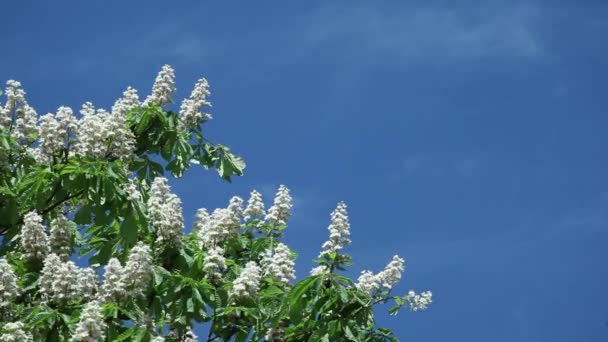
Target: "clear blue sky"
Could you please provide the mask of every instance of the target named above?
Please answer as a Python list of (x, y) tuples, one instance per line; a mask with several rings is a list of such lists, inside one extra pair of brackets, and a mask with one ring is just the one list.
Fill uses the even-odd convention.
[(210, 139), (227, 143), (248, 162), (245, 176), (230, 184), (197, 167), (173, 186), (184, 202), (186, 218), (190, 223), (197, 208), (224, 206), (233, 193), (246, 197), (253, 187), (263, 192), (268, 204), (278, 184), (287, 184), (295, 197), (294, 212), (286, 240), (300, 252), (298, 275), (305, 275), (327, 234), (328, 215), (340, 199), (349, 204), (353, 238), (354, 276), (364, 269), (380, 270), (395, 252), (406, 258), (407, 270), (398, 291), (432, 289), (436, 301), (428, 312), (403, 314), (381, 322), (395, 329), (404, 341), (608, 341), (608, 162), (607, 155), (608, 3), (600, 1), (458, 1), (392, 1), (239, 1), (12, 1), (2, 4), (0, 78), (21, 80), (40, 115), (66, 104), (77, 109), (85, 100), (107, 109), (129, 84), (145, 95), (162, 63), (175, 66), (180, 99), (189, 93), (196, 79), (205, 75), (212, 86), (213, 120), (205, 128)]

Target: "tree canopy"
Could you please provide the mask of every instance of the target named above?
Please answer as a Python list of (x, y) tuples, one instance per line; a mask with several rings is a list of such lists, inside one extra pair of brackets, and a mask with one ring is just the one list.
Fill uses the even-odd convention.
[[(340, 201), (330, 216), (328, 240), (321, 246), (316, 268), (304, 279), (295, 279), (296, 252), (282, 242), (292, 210), (291, 190), (281, 184), (271, 205), (265, 204), (260, 193), (253, 189), (247, 202), (234, 195), (223, 209), (198, 209), (193, 227), (185, 227), (180, 197), (173, 193), (166, 177), (180, 178), (193, 164), (216, 170), (220, 177), (228, 181), (243, 174), (245, 162), (225, 145), (211, 142), (202, 129), (211, 120), (208, 82), (204, 78), (197, 81), (189, 97), (182, 100), (178, 111), (168, 109), (174, 103), (175, 81), (174, 69), (165, 64), (157, 76), (150, 94), (141, 102), (137, 90), (129, 86), (108, 112), (87, 101), (77, 114), (70, 107), (59, 107), (56, 112), (39, 116), (27, 100), (20, 83), (10, 79), (4, 92), (7, 101), (0, 108), (0, 341), (10, 341), (398, 341), (391, 330), (376, 326), (373, 307), (390, 301), (395, 305), (388, 311), (395, 316), (404, 305), (414, 311), (426, 309), (433, 299), (430, 291), (393, 295), (391, 291), (405, 270), (405, 260), (396, 255), (381, 272), (363, 271), (356, 281), (343, 274), (352, 261), (345, 248), (351, 243), (347, 205)], [(204, 324), (209, 334), (197, 337), (193, 331), (194, 324)]]

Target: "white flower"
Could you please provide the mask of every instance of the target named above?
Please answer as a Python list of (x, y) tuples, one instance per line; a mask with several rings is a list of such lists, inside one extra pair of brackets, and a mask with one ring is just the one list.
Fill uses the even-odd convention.
[(72, 342), (100, 342), (105, 340), (105, 331), (107, 326), (104, 320), (101, 308), (100, 303), (96, 301), (91, 301), (85, 305), (81, 313), (79, 322), (71, 339)]
[(328, 228), (330, 233), (329, 238), (322, 246), (323, 251), (319, 255), (324, 256), (331, 254), (333, 252), (338, 252), (351, 242), (350, 237), (350, 225), (348, 220), (347, 205), (343, 202), (339, 202), (335, 210), (331, 214), (331, 223)]
[(42, 224), (42, 217), (34, 211), (31, 211), (24, 216), (24, 222), (21, 234), (21, 245), (25, 253), (25, 256), (29, 258), (42, 259), (50, 252), (48, 237)]
[(81, 110), (82, 117), (79, 122), (77, 139), (74, 149), (74, 153), (80, 156), (101, 159), (105, 159), (109, 157), (124, 159), (130, 158), (134, 149), (135, 139), (132, 133), (126, 125), (126, 119), (124, 115), (121, 111), (110, 113), (102, 109), (96, 110), (90, 102), (86, 102)]
[(147, 106), (153, 103), (162, 106), (172, 103), (171, 95), (176, 91), (175, 84), (175, 76), (174, 69), (168, 65), (164, 65), (161, 69), (156, 78), (152, 88), (152, 93), (147, 97), (142, 106)]
[(320, 274), (328, 273), (328, 270), (326, 266), (322, 265), (315, 267), (310, 271), (310, 275), (313, 276), (322, 275)]
[[(20, 104), (22, 107), (27, 106), (27, 102), (25, 99), (25, 91), (21, 87), (21, 83), (17, 81), (13, 80), (8, 80), (6, 83), (7, 86), (5, 90), (5, 94), (7, 98), (7, 101), (3, 108), (0, 106), (0, 128), (9, 129), (13, 122), (12, 113), (17, 109)], [(20, 109), (23, 111), (23, 108)]]
[(250, 195), (247, 206), (244, 212), (244, 221), (248, 221), (255, 218), (259, 219), (263, 219), (265, 215), (264, 205), (261, 194), (255, 190), (253, 190)]
[(395, 255), (383, 271), (378, 274), (378, 278), (379, 278), (381, 282), (383, 287), (387, 289), (391, 289), (401, 278), (402, 273), (405, 268), (404, 261), (405, 260), (397, 255)]
[[(200, 227), (198, 234), (203, 246), (209, 247), (214, 245), (223, 241), (228, 237), (236, 233), (239, 227), (238, 223), (235, 225), (235, 217), (232, 210), (225, 208), (216, 208), (207, 220), (203, 215), (202, 218), (204, 219), (197, 222), (197, 226)], [(202, 221), (206, 221), (205, 225)]]
[(266, 250), (262, 257), (261, 265), (262, 267), (264, 276), (272, 277), (279, 281), (288, 283), (290, 280), (295, 279), (294, 263), (291, 252), (288, 246), (282, 243), (279, 243), (274, 250)]
[(214, 246), (209, 248), (203, 262), (203, 270), (206, 274), (206, 277), (213, 280), (221, 279), (222, 275), (222, 271), (226, 269), (226, 261), (223, 255), (224, 251), (220, 246)]
[(411, 312), (412, 311), (425, 310), (432, 302), (432, 295), (431, 291), (426, 291), (419, 294), (412, 290), (411, 289), (404, 298), (409, 303)]
[(165, 342), (165, 338), (161, 336), (154, 336), (156, 337), (152, 338), (151, 342)]
[(83, 298), (87, 299), (92, 297), (96, 291), (96, 274), (92, 269), (88, 268), (83, 269), (78, 267), (71, 261), (63, 261), (58, 255), (51, 253), (45, 258), (43, 267), (40, 277), (40, 291), (45, 301), (50, 301), (58, 303), (62, 303)]
[(20, 289), (17, 284), (17, 276), (14, 271), (10, 264), (4, 258), (0, 258), (0, 310), (4, 307), (14, 302), (15, 297), (17, 297), (20, 293)]
[(198, 234), (196, 235), (200, 237), (200, 233), (203, 228), (208, 224), (210, 220), (210, 216), (206, 208), (202, 208), (198, 209), (195, 216), (196, 218), (193, 229), (193, 233)]
[(183, 100), (180, 107), (179, 118), (179, 125), (181, 129), (194, 127), (202, 120), (206, 121), (212, 118), (210, 114), (201, 112), (201, 108), (204, 106), (211, 106), (211, 104), (206, 98), (210, 95), (209, 86), (207, 80), (203, 78), (198, 80), (189, 98)]
[(237, 298), (250, 297), (255, 296), (259, 289), (261, 274), (261, 270), (259, 266), (253, 261), (249, 261), (239, 275), (233, 282), (233, 286), (229, 293), (231, 297)]
[(281, 225), (285, 225), (290, 215), (290, 211), (292, 207), (292, 199), (289, 193), (289, 189), (285, 185), (280, 185), (278, 190), (275, 196), (273, 205), (269, 209), (265, 219), (271, 223), (277, 226)]
[(227, 209), (231, 211), (235, 225), (240, 225), (240, 221), (243, 216), (243, 209), (242, 207), (243, 203), (243, 199), (237, 196), (233, 196), (230, 200)]
[(6, 323), (2, 328), (2, 334), (0, 334), (0, 341), (15, 342), (28, 342), (33, 341), (33, 337), (32, 337), (31, 333), (26, 331), (23, 322), (12, 322), (10, 323)]
[(183, 217), (181, 204), (181, 200), (174, 194), (170, 190), (167, 179), (163, 177), (156, 177), (153, 182), (150, 189), (150, 197), (148, 201), (148, 211), (151, 223), (156, 230), (156, 241), (161, 244), (166, 243), (176, 244), (180, 242), (180, 238), (183, 225)]
[(67, 143), (70, 139), (70, 135), (76, 133), (78, 126), (78, 122), (74, 116), (71, 108), (62, 106), (58, 108), (57, 113), (55, 114), (48, 113), (40, 117), (39, 135), (40, 145), (40, 153), (48, 160), (50, 160), (65, 148)]
[(16, 117), (14, 130), (14, 134), (15, 138), (20, 139), (28, 139), (29, 135), (34, 135), (38, 133), (37, 120), (38, 120), (36, 111), (33, 108), (26, 104), (24, 104), (23, 107), (16, 110)]
[(369, 271), (363, 271), (358, 279), (357, 287), (371, 295), (381, 288), (389, 290), (399, 281), (405, 268), (404, 259), (395, 254), (384, 270), (375, 275)]
[(138, 189), (137, 185), (133, 179), (129, 179), (129, 182), (127, 183), (122, 184), (122, 189), (125, 193), (127, 198), (127, 201), (133, 202), (137, 202), (141, 201), (142, 197), (140, 192)]
[(97, 275), (93, 269), (87, 267), (85, 268), (78, 268), (78, 282), (79, 294), (83, 299), (88, 300), (92, 300), (93, 296), (97, 291)]
[(50, 245), (53, 252), (63, 257), (67, 260), (71, 254), (72, 250), (72, 245), (75, 233), (76, 224), (67, 219), (64, 215), (59, 215), (58, 217), (51, 221), (50, 238)]
[(152, 263), (151, 250), (149, 246), (141, 242), (140, 242), (131, 249), (127, 262), (122, 273), (122, 280), (129, 295), (143, 295), (147, 289), (152, 276)]
[(115, 258), (111, 258), (105, 267), (104, 280), (101, 290), (102, 299), (103, 301), (114, 300), (118, 300), (124, 297), (125, 293), (125, 284), (123, 280), (123, 268), (119, 260)]
[(198, 342), (198, 336), (190, 329), (192, 328), (188, 328), (188, 329), (184, 334), (182, 340), (182, 342)]
[(118, 115), (124, 117), (128, 112), (137, 107), (141, 106), (141, 102), (140, 102), (137, 90), (129, 86), (123, 93), (123, 97), (117, 100), (114, 104), (112, 108), (112, 114)]
[(362, 271), (360, 277), (359, 275), (358, 281), (356, 285), (359, 289), (371, 295), (375, 292), (380, 289), (380, 284), (381, 282), (376, 274), (375, 276), (371, 271)]

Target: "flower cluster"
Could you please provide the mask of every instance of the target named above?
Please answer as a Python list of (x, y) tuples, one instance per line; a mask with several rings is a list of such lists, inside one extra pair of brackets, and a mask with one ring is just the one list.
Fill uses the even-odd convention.
[(73, 300), (84, 299), (86, 300), (92, 298), (97, 289), (96, 274), (91, 268), (81, 268), (77, 266), (71, 261), (63, 261), (57, 254), (51, 253), (45, 258), (43, 267), (40, 277), (40, 291), (45, 301), (51, 301), (57, 303), (65, 303)]
[(411, 289), (404, 298), (409, 304), (411, 311), (415, 311), (424, 310), (432, 303), (432, 291), (426, 291), (419, 294), (412, 290)]
[(223, 241), (230, 236), (236, 233), (240, 225), (237, 217), (235, 217), (235, 212), (227, 208), (217, 208), (209, 215), (205, 216), (206, 211), (199, 211), (196, 226), (199, 227), (198, 235), (203, 245), (207, 247), (215, 245)]
[(5, 324), (2, 328), (2, 332), (0, 335), (0, 341), (23, 342), (29, 342), (34, 340), (30, 332), (26, 331), (23, 322), (11, 322)]
[(287, 221), (290, 216), (290, 212), (292, 207), (292, 199), (290, 195), (289, 190), (286, 186), (280, 185), (278, 190), (275, 196), (273, 205), (269, 209), (265, 219), (276, 226), (285, 225)]
[(273, 250), (268, 250), (263, 254), (261, 264), (264, 276), (272, 277), (278, 281), (288, 283), (290, 280), (295, 279), (295, 269), (294, 271), (295, 264), (292, 258), (292, 254), (288, 246), (280, 242)]
[(198, 80), (189, 98), (183, 100), (180, 107), (179, 115), (179, 124), (181, 129), (195, 127), (202, 120), (206, 121), (212, 118), (211, 114), (201, 112), (201, 108), (204, 106), (211, 106), (211, 103), (206, 99), (210, 94), (209, 85), (206, 79), (203, 78)]
[(265, 209), (261, 194), (258, 191), (254, 190), (250, 193), (250, 197), (248, 201), (246, 209), (244, 211), (244, 221), (248, 221), (254, 219), (263, 219), (265, 215)]
[(331, 214), (331, 223), (328, 228), (329, 232), (329, 240), (322, 245), (322, 251), (319, 256), (327, 256), (334, 252), (338, 252), (351, 242), (350, 237), (350, 225), (348, 220), (347, 205), (343, 202), (339, 202), (335, 210)]
[(73, 150), (75, 154), (82, 157), (89, 157), (97, 159), (111, 158), (126, 159), (130, 158), (134, 149), (135, 141), (134, 135), (126, 125), (126, 116), (120, 111), (110, 113), (103, 109), (95, 109), (92, 103), (86, 102), (82, 107), (80, 112), (82, 116), (79, 122), (77, 140)]
[(144, 294), (148, 287), (152, 274), (152, 260), (150, 247), (142, 242), (140, 242), (132, 248), (125, 266), (122, 272), (122, 282), (125, 286), (126, 293), (130, 296), (140, 296)]
[(156, 241), (161, 244), (172, 244), (179, 243), (180, 236), (183, 226), (183, 216), (182, 212), (181, 201), (178, 196), (172, 193), (168, 184), (168, 180), (163, 177), (156, 177), (153, 182), (150, 189), (150, 197), (148, 201), (148, 212), (151, 224), (156, 230)]
[(68, 219), (63, 215), (59, 215), (58, 217), (51, 221), (50, 238), (50, 245), (53, 252), (67, 260), (72, 252), (72, 247), (76, 229), (76, 224)]
[(102, 301), (117, 300), (122, 299), (125, 295), (125, 285), (123, 277), (123, 268), (119, 260), (115, 258), (111, 258), (108, 262), (104, 269), (104, 281), (101, 288), (101, 295)]
[(9, 263), (4, 258), (0, 258), (0, 310), (4, 307), (10, 304), (20, 293), (20, 289), (17, 284), (17, 277), (14, 271)]
[(7, 102), (4, 106), (0, 106), (0, 128), (7, 129), (11, 127), (13, 121), (12, 116), (13, 111), (20, 105), (23, 106), (27, 105), (27, 101), (25, 99), (25, 91), (21, 87), (21, 83), (17, 81), (13, 80), (8, 80), (6, 83), (5, 94), (7, 98)]
[(112, 108), (112, 113), (118, 116), (122, 117), (126, 117), (127, 113), (132, 110), (141, 106), (141, 102), (140, 102), (137, 90), (129, 86), (123, 93), (123, 97), (118, 99), (114, 104)]
[(72, 337), (71, 342), (100, 342), (105, 340), (105, 331), (107, 326), (104, 320), (100, 303), (96, 301), (91, 301), (85, 305), (80, 316), (80, 320), (76, 328)]
[(142, 197), (140, 192), (138, 189), (137, 185), (133, 179), (129, 179), (129, 182), (122, 185), (122, 189), (125, 193), (127, 200), (131, 202), (137, 202), (141, 201)]
[(57, 113), (55, 114), (48, 113), (40, 117), (39, 136), (40, 145), (39, 146), (39, 152), (42, 158), (46, 161), (51, 161), (53, 157), (57, 156), (68, 144), (71, 135), (77, 133), (78, 123), (71, 108), (63, 106), (58, 108)]
[(187, 328), (189, 329), (185, 332), (181, 341), (184, 342), (195, 342), (199, 341), (198, 338), (198, 336), (193, 332), (191, 328)]
[(36, 259), (42, 259), (50, 252), (49, 239), (45, 231), (45, 229), (42, 223), (42, 217), (34, 211), (31, 211), (24, 216), (24, 222), (21, 234), (21, 245), (23, 249), (25, 257)]
[[(21, 87), (21, 83), (14, 80), (10, 80), (6, 82), (7, 87), (5, 91), (7, 99), (7, 103), (2, 107), (0, 107), (0, 128), (8, 129), (12, 127), (12, 134), (17, 139), (24, 140), (29, 140), (29, 137), (38, 133), (37, 122), (37, 114), (33, 108), (28, 103), (25, 98), (25, 92)], [(13, 116), (15, 120), (13, 121)]]
[(203, 269), (207, 277), (212, 280), (216, 280), (221, 279), (222, 275), (222, 271), (226, 268), (226, 261), (224, 255), (224, 251), (221, 247), (217, 246), (213, 246), (209, 248), (203, 262)]
[(234, 280), (232, 289), (230, 291), (230, 296), (234, 298), (242, 298), (255, 296), (259, 290), (261, 274), (261, 270), (259, 266), (253, 261), (249, 261), (244, 268), (237, 278)]
[(144, 100), (143, 106), (147, 106), (151, 104), (162, 106), (172, 103), (171, 95), (176, 91), (175, 82), (175, 73), (173, 68), (168, 65), (164, 65), (161, 69), (157, 76), (153, 85), (151, 94)]
[(370, 271), (364, 270), (358, 278), (357, 287), (371, 295), (381, 288), (389, 290), (400, 281), (403, 272), (405, 268), (404, 259), (395, 254), (384, 270), (375, 275)]

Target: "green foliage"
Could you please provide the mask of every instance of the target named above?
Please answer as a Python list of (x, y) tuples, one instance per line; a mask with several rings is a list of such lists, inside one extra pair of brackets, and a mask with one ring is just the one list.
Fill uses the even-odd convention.
[[(127, 115), (126, 123), (136, 139), (135, 151), (130, 159), (92, 159), (71, 154), (68, 148), (56, 154), (49, 163), (39, 163), (28, 151), (36, 137), (25, 144), (13, 138), (10, 129), (0, 130), (0, 254), (8, 260), (17, 275), (21, 293), (12, 303), (0, 309), (0, 329), (6, 321), (23, 321), (36, 341), (67, 341), (80, 320), (85, 299), (76, 299), (61, 303), (45, 302), (40, 291), (40, 273), (43, 266), (42, 261), (25, 259), (19, 242), (25, 214), (34, 211), (41, 215), (47, 225), (56, 217), (66, 212), (79, 228), (73, 246), (77, 252), (72, 258), (83, 257), (100, 275), (110, 258), (117, 258), (124, 266), (132, 247), (141, 241), (152, 247), (153, 273), (149, 284), (142, 296), (131, 296), (119, 301), (108, 301), (103, 304), (103, 317), (108, 329), (105, 333), (107, 341), (148, 341), (161, 334), (169, 341), (181, 340), (194, 323), (205, 324), (210, 332), (206, 340), (243, 341), (398, 341), (390, 330), (375, 327), (373, 306), (395, 298), (396, 306), (390, 311), (394, 315), (407, 301), (402, 297), (393, 297), (387, 292), (372, 296), (356, 287), (352, 280), (337, 273), (350, 265), (350, 257), (334, 253), (316, 261), (329, 272), (305, 278), (292, 285), (269, 277), (263, 278), (257, 296), (237, 299), (231, 297), (232, 284), (249, 261), (261, 261), (264, 252), (276, 246), (286, 227), (253, 220), (242, 226), (239, 234), (230, 237), (222, 244), (227, 267), (220, 281), (208, 277), (202, 268), (209, 250), (203, 247), (196, 232), (181, 236), (179, 244), (163, 246), (156, 243), (157, 232), (152, 226), (145, 206), (153, 180), (167, 172), (177, 179), (195, 163), (209, 169), (216, 169), (220, 177), (228, 181), (243, 174), (245, 162), (224, 145), (212, 143), (202, 135), (201, 123), (187, 130), (179, 127), (177, 114), (152, 105), (131, 110)], [(139, 199), (132, 199), (124, 186), (132, 181), (143, 196)]]

